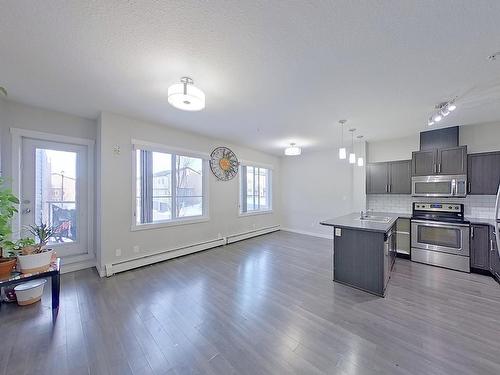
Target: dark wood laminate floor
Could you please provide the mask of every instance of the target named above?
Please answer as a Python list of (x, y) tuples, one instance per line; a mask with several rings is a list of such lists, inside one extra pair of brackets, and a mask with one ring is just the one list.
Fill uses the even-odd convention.
[(331, 281), (331, 241), (292, 233), (279, 232), (102, 279), (91, 269), (64, 275), (62, 279), (61, 311), (55, 328), (51, 322), (49, 297), (36, 306), (24, 308), (4, 305), (0, 313), (0, 374), (286, 374), (500, 374), (500, 286), (489, 277), (446, 270), (398, 259), (386, 299), (378, 298)]

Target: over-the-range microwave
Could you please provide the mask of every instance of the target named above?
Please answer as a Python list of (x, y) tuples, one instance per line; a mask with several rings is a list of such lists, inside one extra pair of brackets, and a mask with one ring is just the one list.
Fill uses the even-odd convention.
[(419, 197), (466, 197), (467, 193), (467, 175), (433, 175), (429, 176), (418, 176), (412, 177), (412, 196)]

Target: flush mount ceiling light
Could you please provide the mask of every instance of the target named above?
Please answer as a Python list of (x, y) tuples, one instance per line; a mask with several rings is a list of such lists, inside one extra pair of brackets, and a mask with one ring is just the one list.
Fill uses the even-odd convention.
[(168, 92), (168, 102), (173, 106), (181, 110), (190, 111), (199, 111), (205, 108), (205, 95), (202, 90), (194, 86), (194, 82), (191, 78), (187, 77), (183, 77), (179, 80), (182, 82), (173, 85), (169, 87)]
[(450, 101), (440, 103), (435, 106), (435, 108), (437, 111), (435, 114), (430, 117), (428, 121), (428, 125), (431, 126), (438, 122), (439, 122), (445, 117), (446, 117), (457, 108), (456, 104), (455, 103), (456, 98)]
[(350, 133), (351, 131), (351, 150), (349, 156), (349, 163), (351, 164), (355, 164), (356, 162), (356, 156), (354, 152), (354, 133), (356, 129), (354, 128), (349, 129), (349, 131)]
[(296, 144), (294, 143), (290, 143), (290, 146), (286, 148), (285, 147), (284, 154), (287, 156), (296, 156), (301, 155), (301, 148), (296, 146)]
[(342, 159), (346, 159), (347, 155), (347, 153), (346, 149), (343, 144), (343, 132), (344, 124), (345, 124), (347, 120), (339, 120), (339, 124), (341, 125), (341, 146), (339, 149), (339, 159), (344, 160)]

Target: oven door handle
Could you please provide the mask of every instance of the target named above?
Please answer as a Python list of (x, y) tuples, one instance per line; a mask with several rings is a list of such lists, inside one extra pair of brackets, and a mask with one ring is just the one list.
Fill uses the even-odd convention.
[(441, 222), (437, 221), (423, 220), (413, 220), (412, 218), (411, 222), (413, 223), (420, 224), (427, 226), (440, 227), (454, 227), (458, 226), (463, 227), (470, 227), (470, 224), (460, 223)]

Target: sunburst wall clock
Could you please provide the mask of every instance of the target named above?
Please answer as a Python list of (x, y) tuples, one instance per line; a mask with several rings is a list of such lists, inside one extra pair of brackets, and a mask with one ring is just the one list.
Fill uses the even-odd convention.
[(213, 150), (211, 154), (210, 165), (212, 172), (219, 180), (226, 181), (233, 179), (237, 175), (238, 171), (239, 163), (237, 157), (233, 151), (226, 147), (218, 147)]

